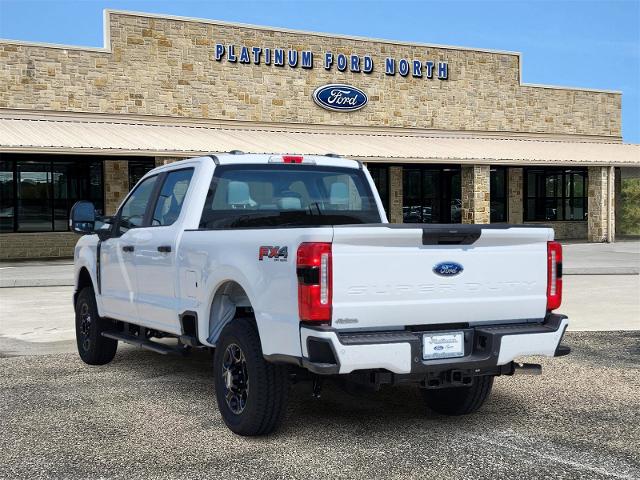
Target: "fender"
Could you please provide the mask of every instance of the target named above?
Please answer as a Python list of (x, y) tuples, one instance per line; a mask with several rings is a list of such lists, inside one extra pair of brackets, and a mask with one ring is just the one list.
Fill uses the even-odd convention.
[(78, 292), (78, 287), (80, 278), (80, 274), (83, 268), (86, 269), (89, 274), (94, 291), (99, 314), (102, 314), (102, 299), (100, 294), (99, 283), (98, 263), (99, 247), (100, 242), (93, 239), (92, 236), (88, 235), (80, 238), (75, 248), (74, 277), (74, 307), (75, 305), (75, 299)]

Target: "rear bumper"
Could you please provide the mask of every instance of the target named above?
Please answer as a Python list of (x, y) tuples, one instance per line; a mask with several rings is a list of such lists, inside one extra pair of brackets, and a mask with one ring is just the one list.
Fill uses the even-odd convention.
[(312, 372), (320, 374), (346, 374), (359, 370), (386, 370), (395, 374), (430, 374), (454, 369), (471, 372), (475, 375), (506, 373), (507, 369), (501, 367), (510, 364), (518, 357), (531, 355), (560, 356), (568, 353), (567, 347), (561, 347), (560, 343), (568, 325), (568, 319), (565, 315), (549, 314), (542, 323), (533, 323), (455, 328), (464, 332), (465, 356), (457, 358), (422, 360), (422, 334), (427, 331), (394, 331), (358, 333), (337, 331), (328, 327), (301, 327), (302, 358), (300, 364)]

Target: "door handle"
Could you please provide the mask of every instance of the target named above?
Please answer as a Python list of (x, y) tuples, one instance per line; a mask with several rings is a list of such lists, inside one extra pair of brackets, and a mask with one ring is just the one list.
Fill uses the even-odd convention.
[(134, 250), (134, 246), (128, 245), (130, 246), (123, 246), (122, 249), (125, 252), (133, 252)]
[(157, 249), (158, 252), (166, 253), (170, 253), (171, 251), (171, 246), (166, 245), (164, 246), (158, 246)]

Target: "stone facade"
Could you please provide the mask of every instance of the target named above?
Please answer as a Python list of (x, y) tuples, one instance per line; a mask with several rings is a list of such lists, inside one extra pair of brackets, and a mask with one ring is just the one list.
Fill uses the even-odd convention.
[(129, 192), (128, 161), (124, 160), (111, 160), (104, 162), (104, 184), (105, 206), (105, 215), (112, 215), (116, 213), (117, 209), (124, 197)]
[(403, 223), (403, 169), (399, 166), (390, 166), (389, 171), (389, 222), (394, 223)]
[(6, 233), (0, 234), (0, 260), (21, 260), (41, 258), (48, 258), (73, 257), (73, 252), (75, 245), (79, 239), (79, 235), (69, 232), (50, 232), (48, 233)]
[(524, 222), (528, 225), (534, 226), (546, 226), (554, 229), (555, 237), (556, 240), (582, 240), (587, 238), (587, 221), (546, 221), (544, 222)]
[[(0, 109), (20, 109), (41, 112), (73, 112), (164, 117), (175, 118), (302, 125), (309, 129), (343, 125), (381, 129), (408, 128), (428, 131), (498, 133), (502, 136), (537, 134), (547, 137), (581, 135), (614, 142), (621, 140), (621, 95), (617, 93), (527, 85), (521, 83), (519, 54), (360, 39), (184, 19), (173, 19), (122, 12), (107, 12), (105, 49), (48, 46), (0, 40)], [(608, 213), (610, 192), (606, 167), (589, 168), (589, 222), (553, 222), (557, 238), (587, 238), (596, 242), (610, 238), (608, 225), (613, 225), (613, 212)], [(71, 256), (77, 237), (68, 233), (0, 234), (0, 259)], [(313, 52), (313, 69), (238, 62), (215, 59), (215, 44), (235, 45), (238, 50), (243, 46)], [(490, 223), (489, 165), (462, 166), (462, 223)], [(366, 92), (370, 101), (363, 109), (348, 113), (323, 110), (310, 99), (317, 86), (345, 82)], [(104, 161), (105, 214), (113, 214), (129, 189), (128, 160)], [(449, 75), (444, 79), (385, 74), (385, 58), (447, 62)], [(508, 222), (523, 223), (523, 168), (508, 168)], [(374, 67), (370, 74), (322, 66), (324, 53), (371, 56)], [(389, 221), (403, 223), (403, 167), (389, 166)], [(156, 156), (155, 166), (165, 165), (180, 158)]]
[[(479, 51), (449, 47), (445, 48), (228, 25), (212, 22), (180, 20), (111, 12), (108, 16), (109, 51), (76, 48), (68, 49), (0, 41), (0, 108), (152, 115), (229, 120), (385, 127), (401, 127), (448, 130), (592, 135), (621, 138), (621, 94), (614, 93), (521, 85), (519, 54)], [(216, 42), (228, 45), (313, 51), (313, 68), (233, 63), (215, 60)], [(315, 88), (328, 83), (348, 83), (365, 91), (370, 99), (366, 108), (347, 114), (325, 110), (314, 104), (310, 97)], [(385, 75), (386, 57), (410, 60), (417, 59), (448, 63), (448, 80)], [(370, 74), (324, 69), (321, 61), (326, 50), (335, 54), (368, 54), (373, 58), (374, 68)]]
[(515, 224), (523, 223), (524, 214), (523, 209), (523, 168), (508, 168), (507, 178), (508, 198), (508, 223)]
[(490, 223), (490, 169), (489, 165), (464, 165), (461, 171), (461, 183), (462, 223), (469, 224), (486, 224)]
[[(588, 240), (591, 242), (604, 242), (610, 240), (614, 241), (615, 215), (614, 209), (615, 201), (615, 182), (614, 175), (609, 176), (613, 172), (613, 168), (607, 167), (589, 167), (588, 172)], [(609, 230), (611, 226), (612, 231)]]

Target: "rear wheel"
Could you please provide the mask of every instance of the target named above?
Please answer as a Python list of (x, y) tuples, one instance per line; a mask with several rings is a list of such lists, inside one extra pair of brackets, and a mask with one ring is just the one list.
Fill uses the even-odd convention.
[(423, 389), (423, 395), (427, 406), (435, 412), (447, 415), (463, 415), (472, 413), (479, 409), (488, 398), (492, 388), (494, 376), (480, 376), (473, 378), (471, 386), (459, 387), (453, 387), (438, 389)]
[(84, 287), (78, 295), (75, 308), (75, 321), (77, 345), (79, 354), (82, 360), (86, 363), (92, 365), (103, 365), (112, 361), (116, 353), (117, 347), (117, 341), (102, 336), (102, 332), (108, 328), (109, 324), (107, 320), (99, 317), (94, 294), (92, 287)]
[(235, 320), (223, 329), (214, 354), (214, 380), (217, 403), (225, 424), (236, 434), (247, 436), (254, 436), (268, 434), (275, 430), (280, 424), (286, 408), (289, 384), (287, 367), (269, 363), (264, 360), (259, 337), (254, 321), (249, 317)]

